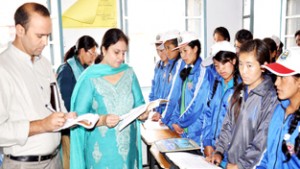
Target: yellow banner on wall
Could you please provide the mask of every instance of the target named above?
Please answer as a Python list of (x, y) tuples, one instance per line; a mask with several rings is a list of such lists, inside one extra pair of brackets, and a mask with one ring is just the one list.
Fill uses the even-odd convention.
[(116, 0), (77, 0), (74, 4), (63, 13), (62, 20), (63, 24), (63, 28), (100, 28), (117, 27), (117, 13)]

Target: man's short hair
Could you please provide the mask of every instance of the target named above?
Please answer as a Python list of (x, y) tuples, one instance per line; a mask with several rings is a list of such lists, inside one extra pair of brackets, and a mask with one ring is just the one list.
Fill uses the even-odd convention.
[(19, 7), (16, 11), (14, 15), (15, 25), (17, 25), (19, 24), (25, 28), (25, 32), (28, 28), (28, 24), (30, 20), (30, 14), (34, 12), (37, 13), (42, 16), (46, 17), (50, 17), (50, 13), (46, 7), (40, 4), (36, 3), (25, 3)]
[(253, 40), (253, 36), (251, 32), (250, 31), (245, 29), (242, 29), (238, 31), (235, 36), (235, 40), (236, 40), (240, 43), (242, 44), (250, 40)]
[(298, 30), (297, 32), (296, 30), (295, 37), (296, 39), (296, 35), (297, 37), (299, 35), (300, 37), (300, 30)]

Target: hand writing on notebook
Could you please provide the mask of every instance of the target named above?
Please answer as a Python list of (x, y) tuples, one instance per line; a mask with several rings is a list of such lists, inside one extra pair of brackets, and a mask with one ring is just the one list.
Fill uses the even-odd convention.
[(41, 123), (42, 128), (46, 131), (49, 132), (55, 131), (64, 125), (67, 120), (67, 119), (72, 118), (76, 118), (77, 114), (73, 112), (69, 114), (68, 113), (58, 112), (54, 112), (42, 120)]

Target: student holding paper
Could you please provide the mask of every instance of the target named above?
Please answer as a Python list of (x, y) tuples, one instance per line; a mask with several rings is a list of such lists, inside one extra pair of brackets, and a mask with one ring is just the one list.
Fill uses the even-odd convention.
[(132, 109), (145, 103), (137, 78), (132, 68), (123, 63), (125, 55), (128, 49), (128, 38), (120, 29), (112, 28), (105, 33), (100, 48), (103, 59), (100, 63), (88, 67), (78, 80), (74, 89), (71, 100), (71, 110), (76, 110), (79, 115), (87, 113), (92, 113), (99, 114), (100, 118), (94, 129), (88, 130), (80, 126), (71, 130), (71, 144), (70, 159), (71, 169), (96, 168), (142, 168), (141, 157), (141, 141), (139, 129), (139, 124), (138, 120), (120, 131), (116, 127), (120, 120), (120, 115), (126, 114)]
[(179, 134), (183, 137), (193, 139), (200, 146), (200, 138), (202, 134), (202, 129), (204, 121), (204, 111), (201, 111), (206, 108), (211, 88), (213, 78), (213, 74), (211, 72), (201, 65), (202, 60), (200, 56), (201, 50), (201, 46), (200, 42), (194, 32), (182, 32), (178, 38), (179, 43), (178, 47), (172, 50), (179, 50), (181, 54), (181, 57), (185, 64), (185, 66), (178, 75), (174, 84), (174, 92), (172, 92), (169, 102), (173, 103), (174, 107), (170, 120), (167, 124), (169, 128)]
[[(166, 99), (169, 92), (164, 90), (168, 90), (170, 88), (166, 88), (168, 79), (167, 76), (168, 71), (167, 67), (168, 61), (167, 54), (166, 50), (162, 44), (163, 42), (163, 37), (164, 35), (165, 34), (161, 33), (156, 36), (156, 38), (155, 45), (158, 56), (159, 54), (160, 59), (157, 63), (154, 70), (154, 76), (152, 82), (150, 95), (149, 93), (149, 101), (152, 101), (158, 99)], [(158, 121), (161, 117), (161, 115), (165, 108), (166, 104), (163, 104), (156, 108), (155, 107), (155, 112), (152, 117), (153, 122), (154, 121)]]

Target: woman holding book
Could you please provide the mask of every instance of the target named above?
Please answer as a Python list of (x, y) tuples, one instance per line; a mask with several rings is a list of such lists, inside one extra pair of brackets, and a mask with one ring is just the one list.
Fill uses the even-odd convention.
[(185, 64), (185, 67), (181, 71), (176, 77), (175, 82), (173, 87), (173, 91), (170, 96), (169, 105), (174, 105), (174, 110), (171, 115), (170, 120), (167, 124), (169, 128), (179, 134), (183, 137), (192, 139), (200, 146), (200, 137), (202, 133), (202, 129), (204, 121), (203, 109), (207, 106), (207, 102), (209, 97), (213, 76), (211, 72), (201, 65), (202, 60), (200, 56), (201, 50), (201, 46), (200, 42), (194, 32), (182, 32), (178, 38), (179, 46), (173, 50), (179, 50), (181, 54), (181, 57)]
[(266, 68), (276, 75), (278, 75), (275, 84), (277, 89), (278, 97), (281, 101), (281, 104), (277, 105), (270, 123), (269, 132), (268, 131), (267, 149), (261, 162), (257, 169), (270, 169), (268, 168), (285, 169), (300, 168), (300, 71), (299, 67), (300, 57), (300, 47), (296, 47), (285, 50), (276, 61), (276, 63), (272, 63), (264, 66)]
[(210, 161), (218, 165), (222, 162), (223, 157), (227, 157), (228, 162), (226, 166), (227, 169), (245, 169), (252, 168), (258, 164), (266, 147), (267, 133), (272, 114), (278, 102), (275, 89), (271, 79), (269, 76), (263, 74), (264, 70), (261, 69), (261, 66), (269, 61), (270, 56), (268, 47), (263, 41), (256, 39), (247, 42), (241, 46), (239, 57), (239, 71), (243, 82), (239, 84), (234, 91), (228, 111), (223, 121), (223, 126), (215, 144), (216, 149)]
[(121, 131), (116, 127), (120, 120), (119, 116), (128, 113), (131, 109), (144, 104), (144, 99), (136, 76), (132, 68), (123, 63), (128, 44), (128, 37), (119, 29), (114, 28), (108, 30), (104, 35), (101, 46), (101, 54), (103, 58), (99, 64), (93, 65), (87, 68), (78, 81), (73, 92), (71, 102), (71, 109), (76, 111), (79, 115), (87, 113), (92, 113), (99, 114), (100, 118), (94, 129), (88, 130), (79, 126), (71, 130), (71, 169), (96, 168), (141, 168), (141, 140), (139, 130), (139, 122), (132, 123)]

